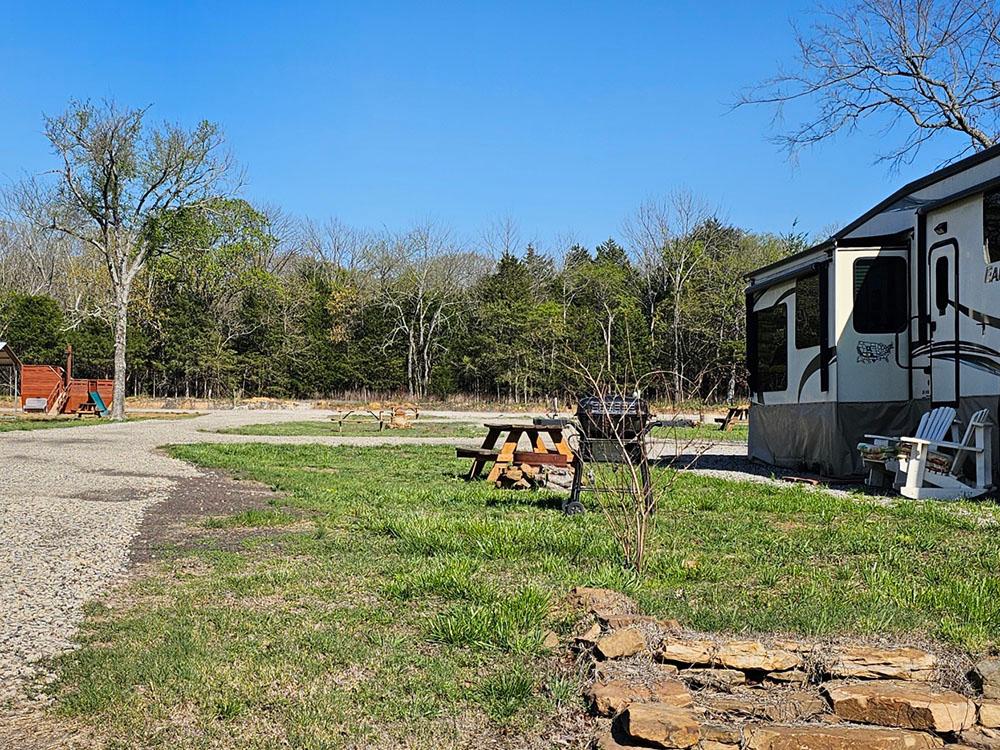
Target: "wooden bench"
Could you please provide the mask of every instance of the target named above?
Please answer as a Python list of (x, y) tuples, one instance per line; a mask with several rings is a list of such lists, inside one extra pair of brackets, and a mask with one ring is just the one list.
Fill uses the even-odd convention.
[(729, 409), (725, 418), (716, 418), (714, 421), (720, 425), (719, 431), (731, 431), (736, 421), (746, 421), (748, 418), (749, 410), (749, 406), (737, 406)]
[(25, 399), (23, 407), (23, 411), (36, 411), (45, 412), (48, 406), (48, 402), (46, 398), (36, 397), (30, 397)]
[[(545, 453), (529, 451), (514, 451), (512, 463), (516, 465), (524, 463), (534, 466), (546, 465), (560, 467), (567, 467), (571, 460), (565, 455), (557, 453)], [(456, 448), (456, 458), (471, 458), (483, 461), (496, 461), (500, 455), (500, 451), (480, 448)]]

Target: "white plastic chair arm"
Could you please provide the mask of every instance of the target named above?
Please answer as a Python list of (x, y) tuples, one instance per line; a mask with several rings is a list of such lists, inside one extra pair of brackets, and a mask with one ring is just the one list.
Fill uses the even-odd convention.
[(911, 437), (903, 437), (899, 439), (903, 442), (910, 443), (917, 445), (925, 445), (933, 447), (940, 447), (973, 452), (981, 452), (985, 449), (979, 447), (963, 445), (964, 444), (945, 441), (932, 441), (924, 439)]

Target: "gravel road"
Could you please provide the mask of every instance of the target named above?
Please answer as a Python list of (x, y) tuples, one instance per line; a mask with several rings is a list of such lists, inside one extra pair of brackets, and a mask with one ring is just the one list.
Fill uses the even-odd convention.
[(121, 578), (127, 569), (129, 543), (138, 531), (143, 514), (169, 495), (179, 481), (200, 475), (199, 470), (156, 449), (169, 443), (226, 442), (321, 443), (325, 444), (430, 443), (455, 444), (455, 438), (355, 437), (335, 438), (220, 435), (214, 430), (247, 424), (326, 418), (330, 413), (312, 410), (262, 411), (232, 410), (179, 420), (152, 420), (41, 430), (0, 433), (0, 463), (6, 470), (0, 474), (0, 705), (14, 696), (23, 679), (33, 674), (32, 662), (67, 648), (84, 603)]

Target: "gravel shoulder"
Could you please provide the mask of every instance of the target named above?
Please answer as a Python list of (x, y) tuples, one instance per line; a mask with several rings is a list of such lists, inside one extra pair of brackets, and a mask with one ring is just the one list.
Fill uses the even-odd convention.
[[(84, 603), (121, 579), (130, 565), (130, 543), (139, 534), (144, 517), (154, 517), (156, 507), (178, 492), (194, 493), (192, 482), (200, 481), (207, 497), (223, 504), (223, 494), (208, 491), (213, 480), (203, 472), (157, 449), (165, 444), (209, 442), (306, 443), (362, 445), (420, 443), (455, 444), (454, 438), (358, 437), (266, 437), (217, 434), (215, 430), (255, 423), (328, 418), (329, 412), (231, 410), (185, 419), (92, 425), (56, 430), (22, 431), (0, 434), (0, 463), (7, 468), (0, 479), (0, 706), (14, 699), (25, 679), (34, 675), (32, 663), (68, 648)], [(225, 505), (204, 512), (225, 513)]]

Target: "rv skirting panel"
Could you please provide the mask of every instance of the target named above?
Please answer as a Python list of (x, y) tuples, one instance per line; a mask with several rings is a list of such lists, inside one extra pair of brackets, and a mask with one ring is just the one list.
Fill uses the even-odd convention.
[(882, 403), (822, 403), (752, 405), (749, 420), (749, 454), (751, 458), (781, 467), (805, 470), (833, 477), (846, 477), (858, 475), (863, 471), (856, 446), (867, 434), (904, 435), (912, 432), (928, 405), (926, 401)]
[[(912, 435), (921, 417), (931, 406), (928, 400), (879, 403), (854, 403), (752, 404), (749, 419), (749, 457), (780, 467), (806, 470), (833, 477), (859, 476), (863, 470), (856, 446), (868, 434), (893, 436)], [(974, 411), (989, 407), (995, 426), (998, 422), (999, 397), (995, 396), (963, 397), (957, 415), (964, 425)], [(994, 458), (999, 461), (1000, 427), (993, 430)]]

